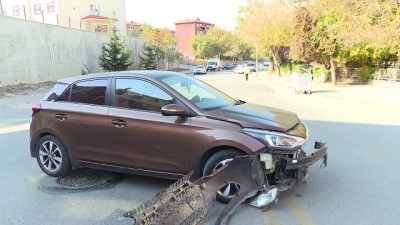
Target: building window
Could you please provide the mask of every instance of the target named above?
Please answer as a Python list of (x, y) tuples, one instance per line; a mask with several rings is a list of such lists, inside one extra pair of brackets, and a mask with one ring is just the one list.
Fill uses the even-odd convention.
[(12, 15), (16, 17), (20, 16), (20, 9), (18, 5), (13, 5), (12, 8)]
[(90, 11), (91, 15), (100, 15), (100, 5), (90, 5)]
[(48, 13), (55, 12), (55, 5), (53, 0), (52, 2), (48, 2), (47, 5), (47, 11)]
[(95, 27), (95, 32), (109, 33), (108, 32), (108, 25), (100, 24), (96, 24)]
[(41, 4), (34, 4), (33, 7), (34, 15), (38, 15), (42, 13), (42, 11)]
[(134, 25), (130, 25), (130, 29), (132, 32), (135, 28)]

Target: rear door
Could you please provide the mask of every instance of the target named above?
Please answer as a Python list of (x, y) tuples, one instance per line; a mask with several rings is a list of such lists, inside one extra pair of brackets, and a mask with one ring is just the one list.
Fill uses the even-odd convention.
[(57, 130), (68, 149), (75, 159), (92, 162), (101, 163), (105, 163), (109, 162), (109, 144), (107, 136), (107, 116), (109, 109), (109, 87), (110, 79), (92, 79), (77, 82), (69, 87), (67, 91), (52, 105), (52, 109), (50, 117), (53, 123), (53, 127)]
[(177, 100), (157, 85), (147, 80), (132, 78), (116, 78), (112, 86), (114, 87), (112, 96), (114, 106), (110, 108), (109, 115), (109, 134), (111, 149), (111, 157), (114, 164), (126, 167), (178, 173), (186, 173), (189, 166), (191, 145), (193, 144), (193, 140), (189, 138), (190, 118), (174, 116), (163, 116), (161, 113), (162, 106), (174, 103), (178, 103)]

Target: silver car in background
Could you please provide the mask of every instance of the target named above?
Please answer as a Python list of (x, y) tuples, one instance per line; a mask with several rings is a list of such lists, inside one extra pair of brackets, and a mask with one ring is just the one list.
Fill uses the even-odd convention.
[(206, 67), (202, 65), (199, 65), (194, 68), (194, 72), (195, 76), (197, 74), (205, 74), (207, 73), (206, 68)]
[(246, 67), (246, 65), (237, 65), (234, 70), (234, 73), (237, 74), (244, 74), (245, 71), (244, 71)]

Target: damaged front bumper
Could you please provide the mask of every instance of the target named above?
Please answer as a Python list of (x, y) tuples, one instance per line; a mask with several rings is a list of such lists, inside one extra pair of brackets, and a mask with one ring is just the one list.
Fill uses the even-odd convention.
[(299, 183), (299, 181), (307, 181), (308, 176), (307, 174), (309, 166), (315, 163), (320, 160), (322, 160), (321, 166), (327, 167), (327, 161), (328, 147), (326, 143), (320, 142), (315, 142), (314, 148), (314, 152), (312, 154), (307, 156), (306, 152), (301, 149), (293, 151), (279, 152), (281, 151), (274, 151), (271, 153), (260, 153), (260, 161), (264, 164), (265, 172), (269, 185), (275, 186), (279, 188), (279, 191), (285, 191), (293, 188), (296, 183)]
[[(293, 154), (272, 154), (261, 156), (255, 155), (237, 156), (228, 164), (213, 174), (201, 178), (193, 182), (190, 181), (191, 173), (164, 190), (160, 192), (152, 199), (138, 207), (125, 213), (124, 217), (131, 217), (136, 225), (170, 224), (181, 225), (210, 224), (210, 218), (217, 217), (216, 221), (212, 223), (218, 225), (227, 224), (229, 217), (242, 202), (260, 193), (250, 204), (256, 207), (264, 207), (276, 200), (280, 190), (286, 190), (282, 188), (288, 180), (291, 188), (300, 179), (306, 176), (307, 170), (309, 166), (322, 159), (322, 165), (327, 166), (327, 144), (320, 142), (315, 142), (315, 152), (308, 156), (303, 151)], [(223, 209), (219, 214), (216, 208), (216, 194), (221, 188), (230, 183), (238, 184), (240, 187), (239, 191)]]
[(304, 169), (322, 159), (322, 166), (326, 167), (327, 165), (327, 161), (328, 147), (326, 143), (319, 142), (315, 142), (314, 149), (317, 150), (310, 155), (294, 159), (286, 159), (287, 161), (286, 166), (286, 170), (295, 169)]
[[(153, 225), (157, 224), (180, 225), (210, 224), (210, 218), (218, 217), (214, 224), (218, 225), (227, 224), (229, 216), (233, 213), (238, 206), (247, 199), (256, 195), (259, 191), (264, 189), (265, 179), (264, 172), (260, 162), (256, 155), (237, 156), (228, 164), (213, 174), (201, 178), (193, 182), (190, 181), (191, 173), (187, 175), (166, 189), (160, 192), (152, 199), (138, 207), (125, 213), (124, 217), (131, 217), (134, 221), (134, 225)], [(216, 209), (216, 193), (223, 187), (231, 182), (240, 185), (240, 190), (223, 209), (219, 215), (214, 215), (219, 212)]]

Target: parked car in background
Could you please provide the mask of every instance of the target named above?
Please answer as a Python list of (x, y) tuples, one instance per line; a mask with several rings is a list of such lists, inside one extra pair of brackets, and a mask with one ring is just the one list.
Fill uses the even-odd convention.
[(264, 60), (262, 64), (263, 64), (263, 67), (269, 67), (270, 65), (270, 61), (268, 60)]
[(256, 70), (256, 64), (252, 62), (250, 62), (246, 64), (246, 66), (251, 72), (255, 72)]
[(223, 70), (231, 70), (235, 67), (234, 66), (230, 64), (227, 64), (223, 66)]
[(242, 64), (238, 65), (237, 65), (234, 70), (234, 73), (237, 74), (244, 74), (245, 70), (245, 68), (246, 66)]
[(207, 72), (206, 67), (202, 65), (199, 65), (194, 68), (194, 72), (195, 76), (197, 74), (206, 74)]

